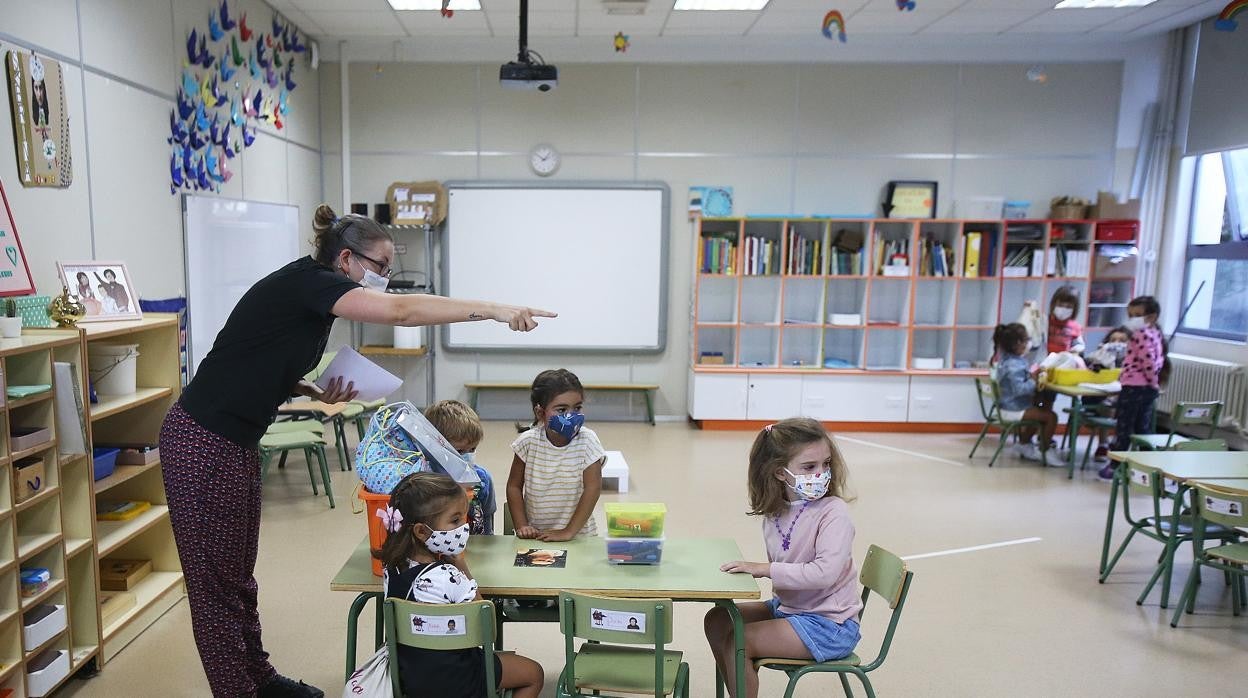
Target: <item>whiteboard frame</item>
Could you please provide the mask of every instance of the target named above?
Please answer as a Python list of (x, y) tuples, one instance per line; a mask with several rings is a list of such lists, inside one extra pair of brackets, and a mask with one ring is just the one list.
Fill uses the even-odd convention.
[[(183, 235), (183, 263), (185, 296), (187, 301), (186, 321), (187, 380), (193, 379), (197, 369), (194, 351), (194, 338), (191, 301), (191, 267), (189, 257), (191, 245), (188, 215), (188, 202), (193, 197), (203, 199), (291, 209), (295, 210), (295, 219), (299, 221), (299, 206), (292, 204), (214, 196), (183, 192), (180, 198)], [(296, 229), (296, 256), (285, 263), (293, 262), (300, 258), (301, 244), (298, 239), (299, 233)], [(209, 352), (215, 341), (215, 336), (209, 339)], [(275, 267), (272, 271), (276, 271), (279, 267)]]
[[(651, 346), (610, 346), (596, 347), (588, 346), (574, 347), (541, 345), (508, 347), (486, 346), (451, 342), (447, 328), (440, 329), (442, 347), (449, 352), (466, 352), (490, 354), (519, 353), (523, 354), (544, 353), (577, 354), (660, 354), (665, 352), (668, 337), (670, 229), (671, 221), (670, 189), (665, 182), (657, 181), (623, 182), (598, 181), (582, 182), (542, 182), (497, 180), (477, 181), (462, 180), (445, 182), (447, 194), (456, 189), (487, 189), (578, 190), (585, 189), (658, 191), (661, 195), (662, 221), (660, 234), (661, 254), (660, 258), (659, 321), (656, 344)], [(450, 267), (452, 218), (448, 216), (440, 242), (441, 286), (447, 297), (453, 297), (453, 283), (446, 272)]]

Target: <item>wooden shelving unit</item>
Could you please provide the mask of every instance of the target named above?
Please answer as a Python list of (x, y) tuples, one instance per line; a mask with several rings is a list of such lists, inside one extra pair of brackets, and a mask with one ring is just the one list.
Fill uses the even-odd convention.
[[(97, 590), (95, 624), (90, 627), (70, 627), (74, 668), (98, 655), (100, 665), (107, 662), (186, 594), (167, 508), (160, 462), (146, 465), (118, 466), (112, 475), (89, 484), (90, 516), (81, 528), (66, 532), (65, 549), (72, 552), (69, 569), (88, 569), (98, 579), (99, 561), (108, 558), (152, 560), (153, 571), (129, 592), (136, 597), (136, 605), (104, 627), (99, 607)], [(92, 344), (138, 345), (135, 393), (123, 396), (101, 396), (97, 403), (88, 405), (91, 444), (157, 444), (162, 419), (181, 394), (178, 321), (175, 314), (147, 314), (142, 321), (84, 324), (82, 330), (85, 355), (89, 356)], [(94, 514), (100, 501), (147, 500), (153, 507), (127, 522), (97, 521)], [(86, 600), (86, 589), (71, 589), (70, 598)], [(83, 459), (89, 473), (93, 471), (90, 459)], [(89, 539), (94, 545), (82, 545), (82, 539)]]
[[(1091, 348), (1125, 318), (1126, 304), (1135, 291), (1136, 255), (1120, 253), (1135, 247), (1135, 240), (1097, 240), (1100, 221), (1069, 221), (726, 218), (699, 220), (696, 225), (696, 271), (691, 323), (690, 414), (697, 420), (766, 420), (802, 413), (838, 422), (917, 422), (925, 412), (938, 421), (982, 422), (968, 387), (957, 408), (938, 415), (940, 403), (955, 392), (955, 379), (984, 374), (993, 351), (991, 337), (996, 324), (1015, 320), (1025, 300), (1037, 300), (1046, 312), (1053, 291), (1071, 285), (1081, 300), (1079, 319)], [(856, 411), (861, 399), (878, 403)]]

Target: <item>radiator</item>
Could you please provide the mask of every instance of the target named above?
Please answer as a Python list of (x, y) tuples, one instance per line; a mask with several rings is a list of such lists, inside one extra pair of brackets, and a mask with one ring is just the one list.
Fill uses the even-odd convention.
[(1157, 409), (1169, 414), (1178, 402), (1222, 401), (1225, 405), (1221, 414), (1221, 426), (1233, 428), (1243, 433), (1248, 433), (1248, 367), (1234, 363), (1174, 353), (1169, 355), (1172, 369), (1168, 382), (1158, 400)]

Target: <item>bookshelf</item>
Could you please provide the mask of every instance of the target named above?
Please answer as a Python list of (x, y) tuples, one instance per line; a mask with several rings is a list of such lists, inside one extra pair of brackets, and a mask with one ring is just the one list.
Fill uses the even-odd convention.
[[(0, 424), (0, 528), (0, 690), (9, 689), (16, 695), (47, 695), (72, 675), (70, 660), (75, 634), (97, 626), (95, 575), (91, 567), (78, 564), (82, 560), (94, 560), (83, 540), (82, 517), (74, 514), (84, 508), (90, 512), (89, 482), (92, 475), (90, 461), (80, 454), (60, 454), (63, 434), (58, 434), (57, 407), (60, 397), (53, 386), (54, 362), (70, 362), (81, 375), (84, 365), (82, 347), (77, 330), (40, 330), (0, 341)], [(48, 569), (49, 581), (43, 589), (27, 597), (21, 593), (20, 577), (22, 568)], [(6, 398), (3, 386), (49, 386), (48, 390), (18, 399)], [(32, 666), (47, 651), (59, 659), (41, 672)], [(35, 431), (26, 444), (15, 444), (22, 429)], [(84, 663), (98, 650), (98, 642), (85, 645)], [(37, 623), (35, 617), (44, 613), (49, 614)]]
[[(91, 459), (83, 459), (89, 486), (83, 492), (89, 506), (75, 513), (80, 518), (73, 531), (67, 531), (67, 546), (74, 545), (85, 535), (95, 544), (82, 548), (94, 552), (90, 557), (84, 551), (81, 562), (70, 561), (70, 569), (88, 569), (98, 577), (99, 561), (105, 558), (152, 560), (152, 572), (127, 593), (134, 595), (134, 605), (105, 624), (98, 594), (94, 597), (96, 610), (94, 626), (71, 628), (74, 668), (86, 662), (88, 648), (98, 647), (98, 664), (105, 664), (184, 596), (184, 588), (166, 502), (160, 463), (117, 466), (113, 474), (96, 482)], [(82, 353), (88, 357), (93, 344), (139, 345), (136, 373), (137, 392), (124, 396), (100, 396), (98, 403), (86, 405), (91, 445), (156, 444), (165, 415), (181, 394), (178, 321), (176, 315), (149, 313), (141, 321), (82, 324)], [(101, 502), (140, 500), (153, 504), (149, 510), (126, 522), (98, 521), (94, 515)], [(88, 596), (84, 590), (70, 590), (84, 604)]]
[(991, 337), (997, 323), (1014, 321), (1026, 300), (1037, 300), (1045, 310), (1054, 291), (1070, 285), (1081, 300), (1079, 319), (1091, 348), (1125, 318), (1126, 303), (1135, 294), (1138, 224), (1133, 221), (816, 219), (720, 218), (695, 221), (696, 268), (691, 323), (690, 414), (701, 422), (768, 420), (804, 413), (831, 422), (934, 422), (953, 426), (982, 422), (968, 378), (984, 374), (992, 354)]

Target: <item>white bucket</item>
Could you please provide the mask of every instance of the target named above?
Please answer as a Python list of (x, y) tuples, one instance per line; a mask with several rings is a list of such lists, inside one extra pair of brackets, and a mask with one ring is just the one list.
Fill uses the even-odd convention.
[(417, 349), (424, 346), (424, 327), (404, 327), (396, 326), (394, 329), (394, 347), (400, 349)]
[(139, 355), (137, 344), (120, 345), (98, 344), (88, 344), (88, 358), (89, 372), (94, 389), (98, 394), (119, 396), (134, 394), (137, 390), (137, 359)]

